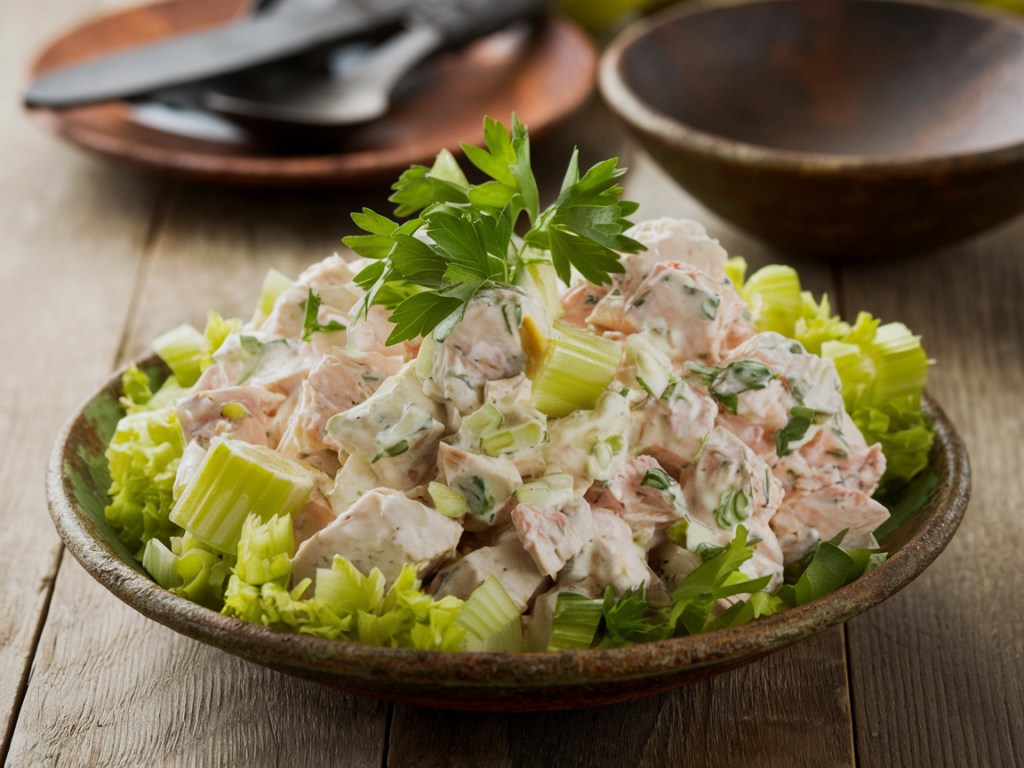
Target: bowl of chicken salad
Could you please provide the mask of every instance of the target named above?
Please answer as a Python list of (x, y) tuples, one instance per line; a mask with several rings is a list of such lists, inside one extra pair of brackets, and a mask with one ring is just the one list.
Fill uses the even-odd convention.
[(182, 324), (153, 341), (154, 355), (122, 370), (71, 419), (54, 448), (47, 481), (51, 515), (68, 548), (93, 576), (130, 606), (177, 631), (268, 667), (361, 694), (448, 708), (523, 710), (590, 706), (659, 693), (736, 667), (852, 617), (900, 590), (936, 558), (954, 533), (967, 505), (971, 479), (964, 446), (939, 406), (924, 393), (930, 363), (919, 338), (904, 325), (861, 313), (849, 323), (803, 288), (794, 269), (776, 264), (750, 273), (695, 221), (666, 218), (632, 223), (637, 206), (621, 199), (621, 169), (613, 158), (582, 172), (574, 153), (557, 201), (542, 209), (529, 162), (529, 132), (513, 117), (511, 127), (485, 119), (486, 148), (466, 146), (466, 157), (489, 180), (473, 185), (450, 153), (442, 152), (432, 167), (411, 167), (394, 186), (392, 217), (366, 209), (352, 216), (362, 234), (344, 239), (352, 256), (333, 255), (293, 277), (270, 271), (249, 320), (210, 313), (204, 330)]

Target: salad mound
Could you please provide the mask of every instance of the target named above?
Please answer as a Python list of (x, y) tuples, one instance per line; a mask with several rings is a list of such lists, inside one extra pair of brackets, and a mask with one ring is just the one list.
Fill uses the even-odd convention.
[(885, 560), (875, 534), (895, 524), (886, 506), (911, 480), (921, 486), (934, 434), (919, 405), (929, 365), (919, 339), (900, 323), (883, 324), (863, 312), (849, 325), (806, 292), (791, 267), (768, 266), (751, 275), (694, 221), (666, 219), (630, 224), (636, 205), (619, 199), (617, 160), (600, 163), (581, 176), (575, 153), (556, 203), (540, 210), (526, 130), (513, 116), (513, 129), (485, 120), (486, 150), (466, 145), (466, 156), (489, 180), (472, 186), (451, 154), (443, 151), (432, 168), (412, 167), (394, 186), (401, 224), (367, 209), (352, 217), (365, 234), (344, 240), (361, 259), (327, 258), (292, 280), (272, 269), (250, 322), (210, 314), (205, 332), (183, 325), (153, 342), (172, 374), (162, 382), (133, 367), (123, 375), (125, 414), (106, 452), (113, 480), (106, 516), (158, 584), (223, 614), (277, 629), (376, 645), (450, 651), (550, 651), (626, 645), (731, 627), (814, 600), (863, 575)]

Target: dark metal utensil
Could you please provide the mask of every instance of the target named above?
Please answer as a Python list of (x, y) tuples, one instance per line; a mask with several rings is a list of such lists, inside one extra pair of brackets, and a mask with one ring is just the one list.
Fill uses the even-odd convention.
[(259, 0), (260, 8), (269, 4), (265, 11), (222, 26), (119, 52), (45, 75), (31, 84), (25, 94), (26, 105), (36, 107), (63, 107), (126, 98), (173, 86), (200, 81), (285, 58), (330, 42), (368, 33), (394, 23), (404, 16), (408, 6), (416, 0)]
[(340, 126), (365, 122), (382, 116), (389, 109), (392, 92), (407, 74), (440, 49), (455, 46), (502, 28), (518, 19), (538, 14), (549, 4), (547, 0), (502, 0), (499, 5), (491, 0), (449, 0), (419, 5), (413, 13), (408, 27), (372, 50), (356, 68), (340, 76), (332, 76), (328, 73), (298, 72), (291, 78), (252, 77), (245, 80), (225, 81), (214, 86), (203, 96), (203, 104), (213, 111), (251, 123), (255, 120), (300, 126)]

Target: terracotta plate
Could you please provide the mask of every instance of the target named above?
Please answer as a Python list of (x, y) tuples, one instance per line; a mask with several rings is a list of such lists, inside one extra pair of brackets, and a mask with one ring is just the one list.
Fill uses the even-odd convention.
[[(392, 180), (410, 164), (428, 162), (443, 146), (458, 152), (459, 140), (482, 144), (482, 117), (488, 114), (506, 123), (514, 110), (536, 137), (582, 104), (593, 89), (597, 55), (590, 40), (568, 20), (550, 17), (530, 33), (502, 32), (479, 41), (461, 52), (445, 54), (433, 63), (419, 88), (398, 102), (384, 119), (342, 130), (319, 155), (291, 153), (252, 142), (226, 143), (200, 140), (152, 129), (138, 122), (129, 103), (117, 102), (59, 110), (35, 109), (30, 112), (40, 125), (70, 142), (108, 158), (131, 165), (209, 181), (264, 185), (353, 185)], [(172, 0), (122, 11), (92, 20), (60, 37), (41, 53), (31, 70), (37, 74), (127, 46), (136, 45), (178, 33), (224, 23), (248, 5), (240, 0)]]
[[(119, 598), (147, 616), (179, 632), (264, 666), (346, 690), (385, 699), (447, 708), (482, 710), (535, 710), (577, 708), (633, 699), (677, 688), (736, 667), (844, 621), (885, 600), (919, 575), (949, 543), (965, 511), (970, 493), (970, 471), (964, 445), (940, 407), (927, 397), (924, 410), (935, 422), (937, 438), (929, 469), (938, 478), (938, 487), (927, 506), (881, 542), (891, 556), (883, 565), (850, 585), (805, 606), (734, 629), (626, 648), (541, 654), (438, 653), (373, 647), (281, 632), (223, 616), (158, 587), (142, 570), (103, 518), (109, 480), (103, 453), (122, 412), (117, 399), (121, 393), (119, 373), (75, 414), (58, 439), (49, 464), (47, 488), (51, 514), (68, 549), (92, 575)], [(153, 357), (138, 364), (143, 368), (167, 370)]]

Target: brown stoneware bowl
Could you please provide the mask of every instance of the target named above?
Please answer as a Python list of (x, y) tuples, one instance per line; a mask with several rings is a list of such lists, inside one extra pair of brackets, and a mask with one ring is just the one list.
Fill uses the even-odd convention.
[(933, 4), (914, 0), (766, 0), (741, 4), (687, 5), (636, 23), (615, 40), (600, 62), (600, 86), (604, 97), (664, 168), (706, 207), (784, 251), (823, 256), (874, 257), (923, 252), (974, 235), (1024, 211), (1024, 23), (1011, 16), (954, 3)]
[[(844, 621), (885, 600), (919, 575), (947, 545), (966, 510), (970, 489), (970, 472), (965, 447), (939, 406), (928, 398), (925, 408), (936, 427), (937, 439), (930, 466), (939, 483), (928, 505), (882, 541), (891, 556), (883, 565), (850, 585), (805, 606), (734, 629), (626, 648), (541, 654), (438, 653), (373, 647), (281, 632), (223, 616), (156, 586), (103, 519), (109, 481), (103, 454), (122, 412), (117, 400), (121, 392), (119, 373), (75, 414), (57, 440), (49, 466), (47, 489), (52, 518), (68, 549), (95, 578), (119, 598), (148, 617), (186, 635), (272, 669), (364, 695), (443, 708), (483, 710), (545, 710), (595, 706), (657, 694), (730, 670)], [(154, 357), (139, 363), (144, 370), (166, 370)]]

